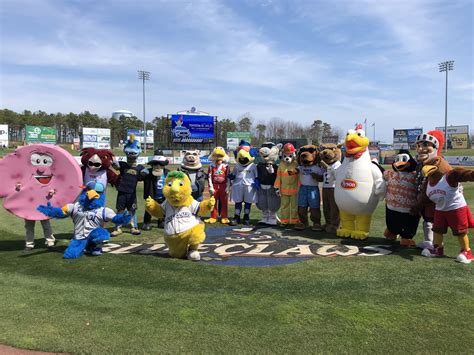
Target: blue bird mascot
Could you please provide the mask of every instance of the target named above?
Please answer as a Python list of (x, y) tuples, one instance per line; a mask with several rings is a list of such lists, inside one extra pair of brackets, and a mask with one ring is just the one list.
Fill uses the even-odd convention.
[(46, 205), (41, 205), (36, 209), (50, 218), (64, 218), (71, 215), (74, 225), (74, 236), (64, 253), (63, 257), (66, 259), (75, 259), (79, 258), (83, 255), (85, 250), (90, 251), (91, 255), (97, 256), (102, 254), (102, 243), (110, 238), (110, 234), (103, 226), (105, 222), (110, 221), (116, 224), (125, 224), (130, 223), (131, 217), (128, 213), (124, 214), (117, 214), (111, 209), (105, 207), (104, 185), (91, 180), (83, 190), (77, 202), (70, 204), (66, 204), (62, 208), (54, 207), (49, 203)]

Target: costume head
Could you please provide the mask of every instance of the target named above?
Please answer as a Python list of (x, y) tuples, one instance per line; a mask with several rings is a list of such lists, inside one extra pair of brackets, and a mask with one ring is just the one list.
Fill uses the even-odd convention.
[(286, 143), (283, 147), (281, 154), (280, 160), (284, 161), (285, 163), (290, 164), (295, 160), (296, 160), (296, 150), (292, 143)]
[(102, 183), (95, 182), (91, 180), (84, 188), (79, 198), (79, 203), (83, 206), (85, 210), (91, 210), (96, 209), (101, 207), (105, 207), (105, 196), (103, 193), (105, 189)]
[(417, 158), (418, 162), (424, 164), (437, 156), (441, 156), (441, 151), (445, 141), (444, 137), (444, 133), (438, 130), (433, 130), (417, 136), (416, 142)]
[(393, 162), (392, 167), (394, 171), (407, 172), (412, 172), (416, 170), (417, 163), (415, 159), (411, 156), (410, 152), (407, 150), (401, 149), (395, 157)]
[(258, 155), (258, 153), (255, 148), (251, 148), (251, 144), (243, 140), (241, 140), (239, 144), (239, 146), (234, 152), (234, 154), (236, 159), (236, 163), (242, 166), (246, 166), (252, 163), (254, 160)]
[(259, 154), (262, 159), (264, 163), (271, 164), (276, 163), (276, 162), (279, 158), (280, 151), (282, 147), (282, 143), (276, 144), (272, 142), (264, 142), (259, 150)]
[(224, 163), (228, 163), (229, 159), (229, 157), (222, 146), (218, 146), (214, 148), (212, 152), (209, 156), (209, 160), (210, 160), (217, 163), (224, 162)]
[(186, 169), (189, 170), (197, 170), (201, 168), (202, 166), (200, 159), (200, 150), (186, 150), (184, 154), (183, 160), (181, 164), (181, 167)]
[(330, 165), (336, 162), (336, 161), (340, 161), (342, 156), (341, 147), (343, 145), (339, 144), (338, 145), (331, 143), (325, 143), (320, 145), (319, 150), (319, 155), (320, 159), (326, 163), (328, 165)]
[(4, 197), (4, 208), (21, 218), (32, 220), (44, 220), (49, 218), (35, 209), (39, 205), (45, 205), (49, 201), (53, 205), (62, 206), (75, 200), (81, 191), (82, 179), (82, 173), (79, 165), (69, 153), (58, 146), (47, 144), (36, 144), (22, 147), (0, 160), (0, 197)]
[(163, 189), (163, 193), (166, 199), (171, 206), (175, 207), (187, 205), (191, 202), (188, 201), (193, 198), (191, 196), (192, 191), (190, 179), (188, 177), (184, 172), (178, 171), (171, 171), (167, 176), (165, 180), (165, 185)]
[(86, 148), (81, 149), (81, 161), (82, 165), (87, 167), (94, 172), (96, 172), (99, 170), (107, 170), (111, 165), (114, 158), (114, 154), (110, 150), (104, 149)]
[(152, 174), (156, 176), (159, 176), (163, 175), (164, 169), (164, 167), (168, 165), (169, 164), (169, 160), (167, 158), (162, 155), (155, 155), (148, 163), (152, 168)]
[(356, 159), (360, 157), (367, 149), (369, 145), (369, 139), (365, 135), (365, 133), (362, 128), (362, 124), (358, 124), (355, 130), (351, 129), (347, 133), (344, 144), (346, 152), (346, 157), (352, 157)]
[(123, 150), (126, 155), (128, 163), (129, 162), (135, 162), (140, 154), (141, 153), (141, 149), (139, 141), (136, 138), (134, 134), (131, 134), (128, 140), (125, 145)]
[(316, 146), (312, 145), (306, 145), (301, 147), (298, 151), (297, 156), (297, 160), (299, 165), (310, 166), (315, 164), (317, 160), (318, 154), (318, 150)]

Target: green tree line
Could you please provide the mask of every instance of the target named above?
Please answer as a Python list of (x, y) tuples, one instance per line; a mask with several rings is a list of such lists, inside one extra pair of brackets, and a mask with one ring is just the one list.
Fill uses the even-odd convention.
[[(49, 113), (42, 111), (33, 112), (28, 110), (18, 113), (8, 109), (1, 109), (0, 114), (0, 124), (8, 124), (10, 141), (21, 143), (24, 139), (25, 133), (25, 126), (30, 125), (38, 126), (55, 127), (58, 133), (58, 143), (63, 144), (72, 143), (75, 137), (82, 138), (82, 127), (105, 128), (111, 128), (111, 141), (112, 147), (117, 147), (121, 140), (126, 139), (126, 133), (128, 129), (143, 129), (143, 121), (134, 116), (130, 117), (122, 116), (118, 118), (101, 117), (96, 114), (86, 111), (77, 114), (72, 112), (66, 114), (62, 113)], [(225, 147), (227, 142), (227, 133), (237, 131), (252, 132), (252, 145), (258, 146), (265, 141), (272, 140), (303, 138), (310, 140), (314, 143), (319, 144), (323, 136), (334, 135), (331, 125), (320, 120), (316, 120), (309, 126), (304, 126), (294, 121), (289, 121), (274, 117), (267, 122), (255, 122), (250, 113), (242, 114), (236, 121), (229, 118), (218, 119), (215, 126), (215, 140), (213, 144), (207, 145), (187, 143), (178, 148), (189, 149), (208, 149), (218, 145)], [(176, 149), (176, 144), (172, 144), (171, 123), (167, 116), (156, 116), (151, 122), (147, 122), (146, 130), (154, 130), (155, 145), (167, 149)]]

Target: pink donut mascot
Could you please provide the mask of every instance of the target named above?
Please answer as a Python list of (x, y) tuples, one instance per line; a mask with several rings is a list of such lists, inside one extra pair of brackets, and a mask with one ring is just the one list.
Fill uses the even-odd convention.
[(48, 144), (34, 144), (16, 149), (14, 153), (9, 154), (0, 160), (0, 197), (4, 198), (3, 204), (4, 208), (16, 216), (25, 219), (26, 238), (25, 252), (34, 249), (34, 233), (35, 221), (41, 221), (48, 249), (54, 247), (55, 240), (51, 228), (48, 217), (36, 210), (37, 206), (49, 203), (61, 206), (73, 202), (81, 192), (82, 174), (78, 162), (65, 150), (57, 146)]

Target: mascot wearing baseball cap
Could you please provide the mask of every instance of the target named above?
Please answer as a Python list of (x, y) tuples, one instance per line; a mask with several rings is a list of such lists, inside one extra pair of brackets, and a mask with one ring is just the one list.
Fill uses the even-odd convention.
[(131, 222), (131, 216), (127, 214), (117, 214), (111, 209), (105, 207), (105, 188), (103, 184), (91, 181), (84, 188), (77, 202), (65, 204), (62, 208), (54, 207), (50, 204), (38, 206), (37, 210), (47, 216), (53, 218), (64, 218), (71, 215), (74, 225), (74, 236), (64, 253), (63, 257), (66, 259), (75, 259), (79, 258), (83, 255), (85, 250), (90, 251), (92, 256), (102, 255), (102, 250), (101, 246), (103, 242), (109, 239), (110, 234), (104, 227), (105, 221), (111, 221), (116, 224), (126, 224)]

